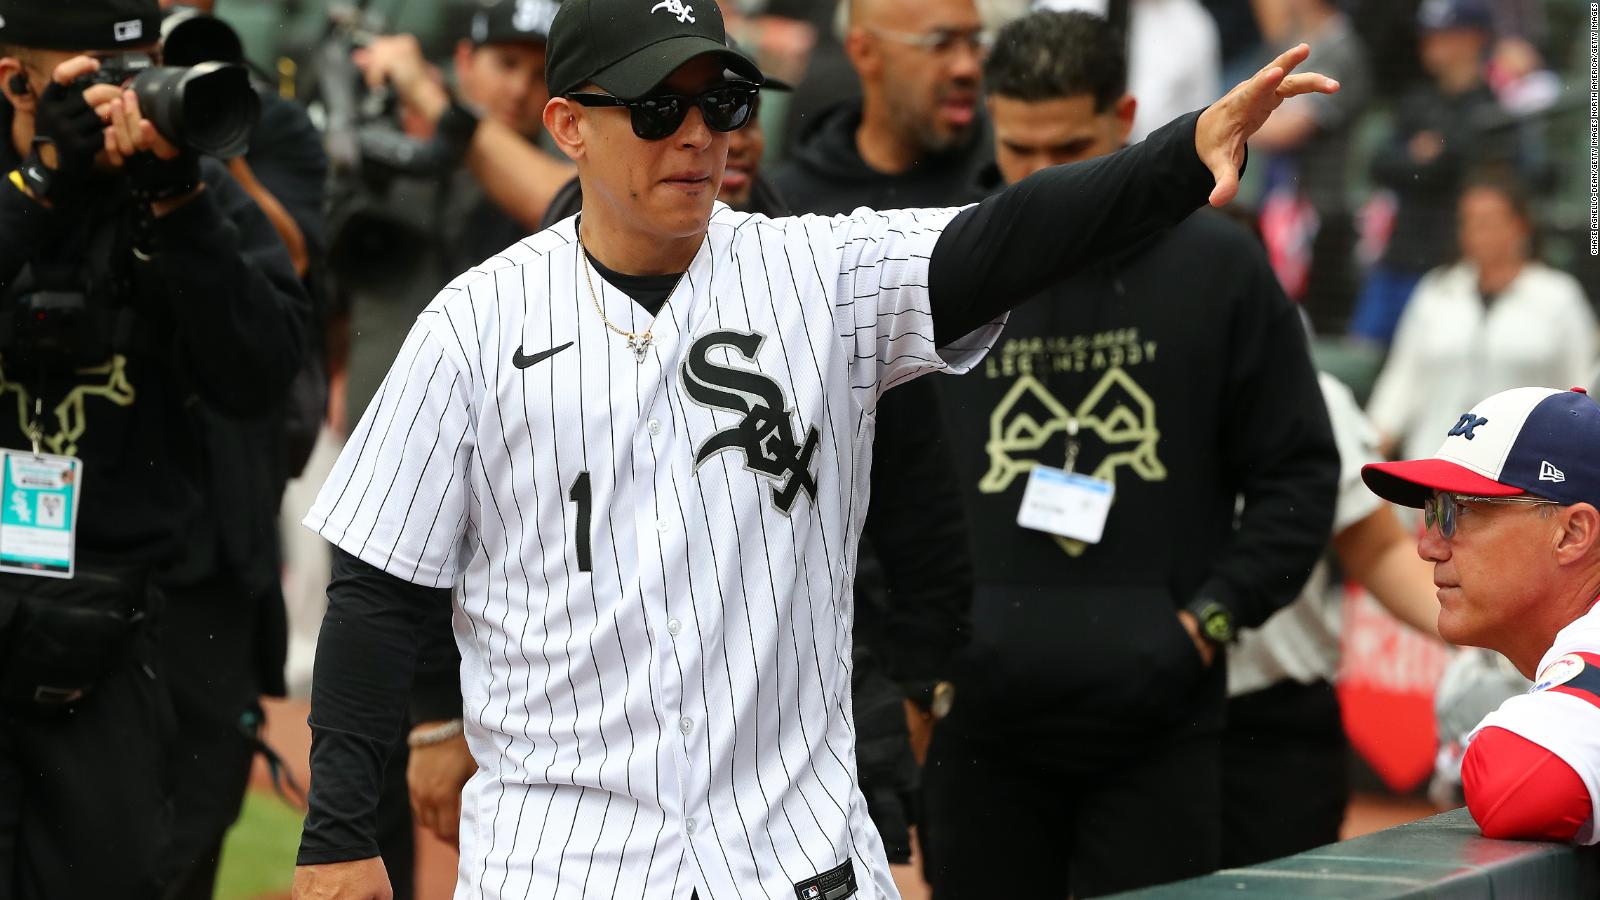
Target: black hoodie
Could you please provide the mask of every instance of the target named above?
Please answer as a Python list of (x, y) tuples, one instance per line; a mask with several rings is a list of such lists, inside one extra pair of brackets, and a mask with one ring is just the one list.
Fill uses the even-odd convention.
[(798, 212), (824, 214), (846, 213), (863, 206), (873, 209), (936, 208), (964, 205), (977, 199), (972, 187), (993, 156), (986, 120), (981, 118), (963, 146), (919, 160), (908, 171), (890, 175), (871, 168), (860, 156), (855, 137), (862, 121), (862, 102), (854, 99), (825, 113), (802, 137), (791, 159), (771, 175), (774, 185)]
[[(1090, 267), (1013, 310), (1004, 333), (979, 368), (962, 377), (938, 379), (945, 420), (963, 480), (976, 581), (972, 642), (957, 677), (958, 715), (977, 716), (968, 725), (991, 740), (1036, 742), (1064, 765), (1104, 766), (1143, 742), (1220, 729), (1224, 696), (1224, 659), (1206, 672), (1176, 612), (1201, 595), (1224, 601), (1241, 627), (1255, 627), (1296, 596), (1330, 535), (1339, 460), (1296, 308), (1283, 294), (1256, 239), (1220, 214), (1202, 210), (1128, 256)], [(1017, 512), (1034, 463), (1060, 467), (1067, 459), (1067, 430), (1074, 419), (1080, 424), (1075, 471), (1113, 480), (1117, 492), (1101, 542), (1088, 546), (1017, 526)]]

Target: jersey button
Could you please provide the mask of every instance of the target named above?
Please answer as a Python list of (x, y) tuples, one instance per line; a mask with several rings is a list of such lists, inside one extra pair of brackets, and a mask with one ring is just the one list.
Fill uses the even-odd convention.
[(667, 629), (671, 635), (675, 636), (679, 635), (682, 629), (681, 623), (676, 617), (668, 620), (667, 625)]
[(666, 520), (662, 519), (663, 520), (657, 520), (656, 525), (657, 531), (662, 534), (666, 534), (669, 530), (669, 525)]
[(686, 819), (685, 824), (685, 829), (686, 833), (692, 835), (696, 829), (696, 823), (695, 819), (691, 817)]
[(654, 436), (660, 434), (662, 429), (659, 420), (655, 419), (650, 419), (647, 424), (647, 427), (650, 434)]
[(679, 729), (682, 734), (689, 735), (693, 728), (693, 720), (687, 717), (682, 717), (679, 722)]

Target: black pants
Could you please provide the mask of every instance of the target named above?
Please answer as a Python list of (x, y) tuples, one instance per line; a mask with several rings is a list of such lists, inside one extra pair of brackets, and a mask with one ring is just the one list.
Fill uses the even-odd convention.
[(45, 716), (0, 710), (0, 900), (51, 900), (110, 897), (143, 900), (158, 896), (160, 865), (171, 825), (169, 748), (175, 725), (165, 685), (158, 681), (153, 637), (147, 632), (137, 637), (137, 646), (70, 712)]
[(958, 710), (936, 728), (924, 779), (927, 803), (923, 839), (927, 859), (926, 872), (935, 900), (986, 900), (1000, 897), (1057, 900), (1095, 896), (1202, 875), (1218, 867), (1220, 840), (1220, 739), (1214, 735), (1152, 740), (1141, 746), (1129, 746), (1122, 764), (1096, 771), (1060, 762), (1072, 748), (1056, 754), (1023, 740), (1000, 740), (965, 729)]
[(178, 722), (178, 735), (174, 752), (174, 802), (176, 821), (167, 859), (167, 900), (208, 900), (212, 895), (224, 836), (240, 813), (255, 751), (252, 737), (260, 721), (254, 638), (255, 606), (252, 597), (229, 576), (222, 575), (185, 587), (166, 586), (162, 653)]
[(1244, 866), (1286, 856), (1338, 841), (1349, 797), (1346, 742), (1336, 692), (1326, 680), (1307, 686), (1288, 681), (1230, 700), (1224, 745), (1223, 866)]

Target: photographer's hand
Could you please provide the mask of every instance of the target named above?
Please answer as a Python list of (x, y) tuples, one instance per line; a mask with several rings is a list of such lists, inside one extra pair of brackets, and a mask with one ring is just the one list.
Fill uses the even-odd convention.
[(75, 82), (99, 69), (98, 61), (86, 55), (65, 61), (53, 71), (51, 81), (40, 94), (35, 108), (33, 147), (21, 170), (29, 193), (37, 200), (48, 205), (72, 194), (92, 170), (96, 155), (102, 147), (101, 123), (92, 106), (115, 94), (117, 89), (104, 85), (94, 85), (86, 90), (77, 89)]
[(402, 104), (431, 123), (436, 122), (450, 103), (449, 95), (428, 63), (416, 38), (408, 34), (379, 37), (353, 55), (353, 61), (363, 73), (370, 88), (375, 90), (387, 84), (392, 87)]
[(157, 218), (179, 207), (203, 190), (197, 157), (183, 152), (160, 134), (140, 112), (136, 94), (129, 90), (95, 110), (107, 124), (104, 133), (104, 147), (110, 165), (126, 169), (136, 191), (149, 198), (152, 211)]

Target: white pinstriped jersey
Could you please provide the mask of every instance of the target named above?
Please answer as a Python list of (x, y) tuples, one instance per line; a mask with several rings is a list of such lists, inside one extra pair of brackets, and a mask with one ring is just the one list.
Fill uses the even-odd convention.
[[(464, 791), (458, 897), (641, 898), (755, 900), (796, 896), (796, 884), (851, 859), (862, 900), (898, 896), (856, 780), (851, 703), (852, 586), (858, 538), (866, 510), (876, 402), (881, 390), (929, 370), (963, 371), (983, 357), (999, 322), (936, 351), (926, 286), (930, 252), (955, 209), (776, 219), (739, 214), (718, 203), (698, 254), (653, 325), (654, 343), (642, 363), (604, 326), (587, 290), (572, 218), (529, 238), (448, 285), (422, 315), (305, 523), (365, 562), (418, 585), (453, 587), (468, 740), (480, 769)], [(646, 311), (595, 274), (607, 318), (636, 333), (651, 325)]]

